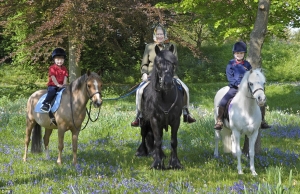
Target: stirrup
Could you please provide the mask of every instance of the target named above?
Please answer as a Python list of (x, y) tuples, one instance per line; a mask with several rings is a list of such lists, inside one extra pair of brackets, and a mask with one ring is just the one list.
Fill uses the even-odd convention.
[(223, 126), (223, 122), (221, 121), (217, 121), (217, 122), (214, 127), (214, 129), (219, 130), (221, 130)]

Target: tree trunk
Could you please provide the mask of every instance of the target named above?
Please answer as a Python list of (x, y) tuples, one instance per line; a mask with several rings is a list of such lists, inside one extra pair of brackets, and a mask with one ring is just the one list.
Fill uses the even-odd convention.
[[(270, 0), (259, 0), (258, 7), (257, 15), (253, 30), (252, 31), (250, 35), (250, 42), (249, 44), (250, 46), (247, 59), (250, 63), (251, 64), (253, 69), (262, 67), (261, 54), (261, 52), (265, 36), (267, 32), (267, 28), (268, 20), (270, 5)], [(255, 153), (259, 153), (261, 150), (261, 135), (260, 130), (255, 144)], [(248, 138), (245, 138), (243, 150), (243, 153), (249, 153), (249, 143)]]
[(267, 33), (267, 27), (269, 12), (270, 4), (270, 0), (259, 0), (257, 15), (253, 30), (250, 35), (249, 51), (248, 54), (247, 60), (249, 61), (253, 68), (256, 68), (261, 67), (261, 62), (262, 64), (261, 57), (261, 51), (266, 33)]
[(73, 40), (69, 40), (69, 82), (73, 81), (79, 77), (81, 76), (81, 72), (78, 61), (77, 62), (76, 53), (76, 45), (71, 41)]

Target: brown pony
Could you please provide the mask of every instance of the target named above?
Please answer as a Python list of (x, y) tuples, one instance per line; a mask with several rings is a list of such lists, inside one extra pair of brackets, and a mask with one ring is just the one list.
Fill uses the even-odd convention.
[(66, 131), (70, 130), (72, 134), (73, 162), (74, 165), (77, 164), (77, 147), (78, 137), (83, 120), (84, 121), (86, 113), (86, 105), (89, 99), (90, 99), (95, 107), (100, 108), (102, 104), (101, 90), (102, 86), (102, 82), (100, 76), (96, 73), (88, 71), (86, 74), (78, 78), (67, 86), (66, 87), (62, 94), (60, 106), (54, 114), (57, 125), (51, 124), (50, 118), (47, 113), (39, 113), (34, 110), (37, 103), (41, 96), (45, 94), (47, 90), (40, 90), (33, 93), (29, 98), (27, 104), (26, 128), (25, 145), (25, 151), (23, 159), (25, 162), (27, 158), (28, 146), (30, 142), (30, 137), (33, 129), (31, 152), (36, 153), (42, 152), (41, 139), (41, 127), (45, 127), (44, 143), (47, 160), (49, 157), (49, 139), (53, 129), (58, 129), (58, 150), (59, 152), (57, 161), (58, 165), (62, 163), (62, 151), (64, 147), (64, 135)]

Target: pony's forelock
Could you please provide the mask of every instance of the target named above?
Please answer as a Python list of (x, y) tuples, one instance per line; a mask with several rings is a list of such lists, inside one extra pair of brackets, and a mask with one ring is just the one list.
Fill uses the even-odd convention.
[(248, 87), (244, 85), (247, 85), (248, 83), (248, 79), (251, 73), (254, 73), (258, 75), (261, 81), (262, 80), (264, 83), (266, 80), (266, 79), (263, 73), (263, 70), (260, 68), (256, 68), (258, 69), (252, 69), (249, 71), (248, 71), (245, 73), (243, 78), (240, 84), (239, 89), (240, 90), (247, 89)]

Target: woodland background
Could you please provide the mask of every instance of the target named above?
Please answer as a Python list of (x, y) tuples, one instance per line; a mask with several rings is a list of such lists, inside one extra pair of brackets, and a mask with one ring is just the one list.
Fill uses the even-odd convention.
[[(280, 63), (289, 61), (290, 55), (299, 52), (300, 32), (291, 34), (291, 28), (299, 28), (300, 5), (298, 0), (277, 1), (257, 0), (184, 0), (180, 1), (176, 0), (161, 1), (157, 0), (63, 0), (11, 0), (9, 1), (0, 1), (0, 46), (1, 70), (0, 75), (4, 78), (0, 82), (14, 84), (27, 84), (46, 81), (48, 67), (51, 63), (51, 53), (55, 47), (62, 47), (67, 51), (68, 59), (65, 64), (72, 72), (73, 76), (78, 77), (88, 69), (95, 71), (101, 70), (105, 83), (127, 83), (131, 84), (140, 82), (140, 66), (141, 58), (146, 43), (152, 42), (152, 35), (154, 26), (161, 22), (167, 29), (169, 39), (178, 45), (180, 66), (178, 72), (180, 78), (186, 82), (207, 82), (226, 81), (224, 70), (227, 63), (232, 57), (231, 49), (234, 42), (240, 40), (249, 42), (250, 36), (256, 17), (258, 4), (264, 2), (271, 3), (268, 20), (268, 30), (264, 40), (264, 46), (262, 50), (262, 67), (267, 70), (267, 77), (269, 81), (297, 81), (299, 64), (295, 64), (290, 68), (280, 70)], [(285, 74), (281, 77), (272, 77), (272, 71), (281, 71)], [(290, 57), (296, 61), (297, 54)]]
[[(281, 193), (299, 193), (299, 137), (300, 53), (300, 32), (294, 30), (300, 27), (300, 0), (168, 0), (164, 1), (152, 0), (0, 0), (0, 153), (6, 156), (0, 158), (0, 193), (140, 193)], [(152, 42), (153, 27), (159, 23), (167, 27), (169, 39), (178, 46), (179, 61), (178, 76), (189, 85), (191, 97), (190, 111), (198, 121), (192, 125), (182, 124), (179, 134), (179, 155), (185, 167), (185, 171), (149, 171), (149, 165), (152, 159), (134, 157), (135, 151), (140, 142), (140, 133), (129, 125), (135, 115), (134, 95), (118, 101), (105, 100), (99, 121), (95, 123), (90, 123), (87, 129), (80, 134), (79, 155), (80, 165), (75, 168), (71, 166), (71, 136), (66, 135), (66, 146), (64, 150), (65, 164), (62, 168), (57, 167), (57, 136), (53, 135), (51, 141), (51, 158), (48, 162), (43, 156), (30, 154), (29, 163), (21, 163), (23, 150), (26, 104), (27, 98), (35, 91), (46, 87), (48, 68), (51, 63), (51, 53), (57, 46), (65, 49), (68, 57), (65, 64), (76, 77), (88, 70), (96, 71), (101, 70), (104, 84), (102, 93), (104, 98), (114, 98), (123, 94), (140, 82), (140, 62), (146, 43)], [(261, 52), (262, 66), (267, 78), (266, 93), (268, 97), (266, 120), (272, 125), (271, 129), (262, 131), (262, 152), (256, 156), (257, 177), (252, 177), (248, 170), (247, 159), (243, 158), (246, 174), (240, 177), (236, 172), (236, 159), (225, 154), (218, 158), (213, 158), (213, 98), (216, 91), (227, 83), (225, 75), (226, 64), (232, 57), (232, 45), (239, 40), (245, 41), (251, 50), (251, 33), (257, 20), (258, 5), (262, 3), (270, 4), (267, 29)], [(165, 137), (165, 145), (169, 144)]]

